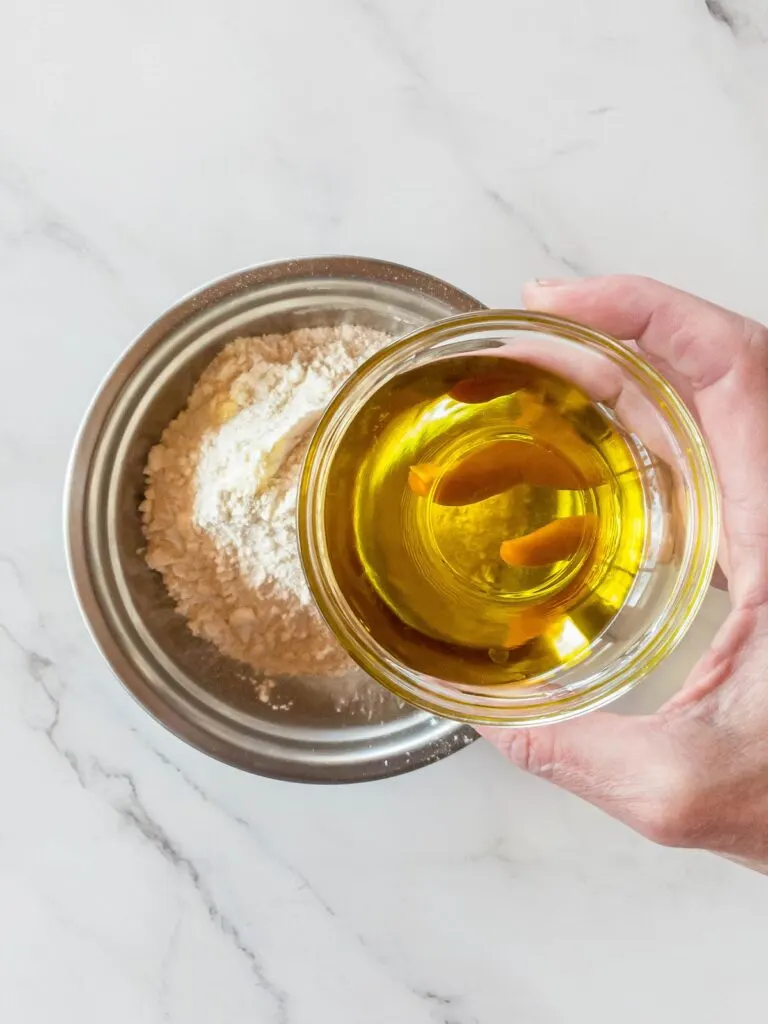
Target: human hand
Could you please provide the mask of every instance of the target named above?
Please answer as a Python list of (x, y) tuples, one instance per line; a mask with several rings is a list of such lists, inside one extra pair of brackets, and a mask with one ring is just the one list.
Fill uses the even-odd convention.
[(697, 298), (654, 281), (634, 276), (529, 284), (523, 296), (530, 309), (568, 317), (623, 340), (635, 341), (644, 355), (678, 390), (698, 419), (709, 443), (721, 488), (723, 525), (718, 561), (727, 579), (733, 611), (679, 692), (654, 715), (635, 717), (600, 712), (554, 726), (525, 729), (485, 728), (479, 731), (515, 764), (580, 796), (662, 845), (702, 848), (720, 853), (768, 873), (768, 330), (763, 326)]

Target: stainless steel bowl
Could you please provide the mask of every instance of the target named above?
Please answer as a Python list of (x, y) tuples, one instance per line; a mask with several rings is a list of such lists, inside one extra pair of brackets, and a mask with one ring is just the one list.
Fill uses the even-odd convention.
[[(210, 644), (193, 636), (174, 609), (159, 576), (145, 565), (139, 505), (143, 496), (146, 456), (168, 422), (180, 412), (201, 372), (223, 346), (236, 337), (346, 322), (368, 325), (399, 337), (433, 320), (483, 307), (477, 300), (439, 280), (409, 268), (375, 260), (349, 257), (295, 259), (263, 265), (222, 279), (185, 298), (154, 323), (135, 342), (109, 374), (86, 415), (71, 459), (65, 503), (67, 549), (72, 580), (89, 629), (116, 675), (151, 714), (181, 738), (218, 759), (255, 773), (299, 781), (332, 782), (369, 780), (394, 775), (442, 758), (472, 741), (473, 731), (408, 707), (356, 669), (352, 677), (336, 683), (305, 678), (279, 679), (276, 699), (264, 704), (249, 668), (220, 655)], [(339, 705), (340, 687), (347, 698)]]

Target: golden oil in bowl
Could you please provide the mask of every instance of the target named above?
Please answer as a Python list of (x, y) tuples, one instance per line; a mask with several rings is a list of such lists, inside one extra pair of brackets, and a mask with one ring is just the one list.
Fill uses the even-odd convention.
[(310, 443), (302, 472), (298, 516), (301, 560), (316, 604), (347, 651), (375, 680), (426, 712), (472, 723), (521, 727), (555, 722), (601, 707), (626, 693), (669, 655), (690, 626), (706, 592), (717, 553), (719, 512), (716, 482), (707, 447), (679, 395), (632, 347), (571, 321), (527, 310), (480, 310), (428, 325), (377, 354), (346, 381), (325, 412)]
[(329, 563), (341, 591), (353, 605), (366, 630), (401, 663), (416, 671), (458, 684), (516, 684), (581, 662), (624, 604), (643, 562), (646, 542), (646, 493), (653, 464), (640, 442), (623, 431), (609, 413), (571, 382), (535, 365), (503, 356), (465, 354), (440, 358), (392, 376), (361, 405), (340, 439), (331, 463), (324, 525)]

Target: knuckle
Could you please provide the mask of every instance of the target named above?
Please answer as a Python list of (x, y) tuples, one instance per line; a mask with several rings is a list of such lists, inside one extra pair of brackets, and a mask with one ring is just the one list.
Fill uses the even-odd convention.
[(744, 341), (746, 348), (752, 352), (758, 357), (760, 361), (764, 361), (768, 350), (768, 328), (762, 324), (748, 318), (744, 318), (743, 323)]
[(548, 777), (552, 774), (554, 762), (554, 744), (552, 736), (546, 728), (534, 729), (523, 728), (507, 730), (499, 741), (499, 746), (506, 757), (517, 767), (531, 774)]
[(765, 374), (768, 369), (768, 328), (753, 320), (740, 317), (740, 332), (735, 336), (733, 350), (733, 369), (739, 388), (763, 387), (765, 379)]

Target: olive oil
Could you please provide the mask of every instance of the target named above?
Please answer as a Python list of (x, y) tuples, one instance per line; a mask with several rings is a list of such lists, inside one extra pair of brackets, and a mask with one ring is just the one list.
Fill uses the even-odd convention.
[(439, 359), (396, 375), (373, 394), (348, 425), (332, 461), (326, 515), (328, 555), (341, 590), (366, 629), (396, 658), (411, 668), (456, 683), (516, 684), (582, 660), (625, 602), (643, 562), (646, 540), (646, 499), (637, 441), (626, 437), (605, 409), (568, 381), (538, 367), (503, 356), (469, 355)]

